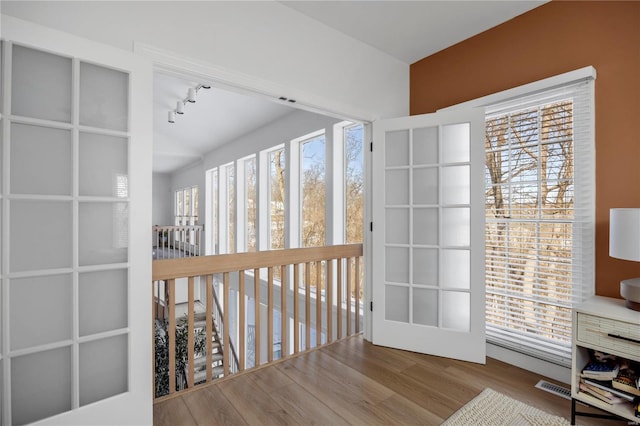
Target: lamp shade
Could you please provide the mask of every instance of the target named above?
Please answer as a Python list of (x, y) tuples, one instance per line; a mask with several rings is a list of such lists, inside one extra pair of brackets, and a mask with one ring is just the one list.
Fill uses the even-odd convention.
[(625, 260), (640, 261), (640, 208), (615, 208), (610, 210), (610, 236), (609, 253), (611, 257)]

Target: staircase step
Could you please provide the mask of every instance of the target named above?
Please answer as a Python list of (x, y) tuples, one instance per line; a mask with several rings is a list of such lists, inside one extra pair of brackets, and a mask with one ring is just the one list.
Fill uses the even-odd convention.
[(206, 327), (207, 322), (206, 319), (204, 319), (200, 320), (194, 321), (194, 328), (198, 329), (199, 328), (204, 330)]
[[(197, 383), (206, 381), (206, 370), (202, 370), (202, 371), (195, 372), (194, 377), (194, 383)], [(215, 379), (222, 377), (224, 374), (224, 368), (220, 366), (221, 367), (214, 367), (212, 371), (212, 378)]]
[[(202, 356), (202, 357), (196, 358), (194, 362), (194, 368), (197, 372), (198, 371), (202, 369), (206, 369), (207, 356)], [(212, 356), (212, 362), (222, 362), (224, 356), (220, 353), (213, 353)]]
[(194, 314), (194, 320), (197, 321), (205, 321), (206, 319), (206, 312), (197, 312), (195, 313)]

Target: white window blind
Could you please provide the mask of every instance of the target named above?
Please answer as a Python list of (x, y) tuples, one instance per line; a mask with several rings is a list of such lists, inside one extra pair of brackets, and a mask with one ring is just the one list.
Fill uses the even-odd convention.
[(486, 107), (486, 305), (487, 339), (492, 343), (563, 365), (569, 365), (571, 356), (571, 308), (593, 294), (595, 172), (593, 118), (593, 78)]

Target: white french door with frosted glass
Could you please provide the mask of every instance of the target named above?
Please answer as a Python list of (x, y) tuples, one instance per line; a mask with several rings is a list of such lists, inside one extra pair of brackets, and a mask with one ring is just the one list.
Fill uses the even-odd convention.
[(446, 112), (378, 121), (373, 124), (373, 247), (372, 251), (373, 325), (373, 344), (481, 363), (485, 363), (484, 231), (484, 112), (479, 110)]
[(0, 318), (0, 424), (148, 424), (152, 422), (151, 327), (150, 291), (151, 275), (150, 237), (151, 223), (151, 139), (152, 65), (133, 54), (3, 15), (2, 20), (2, 88), (0, 99), (0, 215), (1, 219)]

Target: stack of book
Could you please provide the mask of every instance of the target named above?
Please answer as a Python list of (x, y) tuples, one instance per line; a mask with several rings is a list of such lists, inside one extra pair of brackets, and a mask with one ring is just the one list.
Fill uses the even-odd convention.
[(635, 395), (613, 388), (612, 381), (599, 381), (594, 379), (582, 378), (580, 382), (580, 390), (585, 393), (606, 403), (611, 404), (616, 404), (628, 402), (633, 402)]
[(583, 369), (580, 375), (580, 391), (609, 404), (616, 404), (628, 402), (636, 403), (640, 397), (640, 378), (638, 372), (640, 372), (640, 364), (628, 360), (597, 352), (591, 353), (591, 360)]
[(620, 367), (617, 363), (610, 360), (607, 360), (606, 362), (594, 360), (588, 363), (582, 370), (581, 377), (593, 379), (603, 381), (609, 381), (614, 379), (618, 375)]
[(612, 380), (612, 386), (616, 389), (638, 396), (640, 396), (640, 376), (637, 369), (631, 366), (627, 365), (623, 365), (619, 370), (618, 374)]
[(623, 386), (622, 382), (618, 385), (614, 385), (615, 381), (621, 374), (623, 375), (630, 371), (628, 363), (624, 362), (616, 357), (602, 352), (590, 350), (590, 360), (580, 373), (580, 391), (593, 397), (609, 404), (616, 404), (628, 402), (632, 402), (635, 395), (626, 389), (621, 389), (617, 386)]

